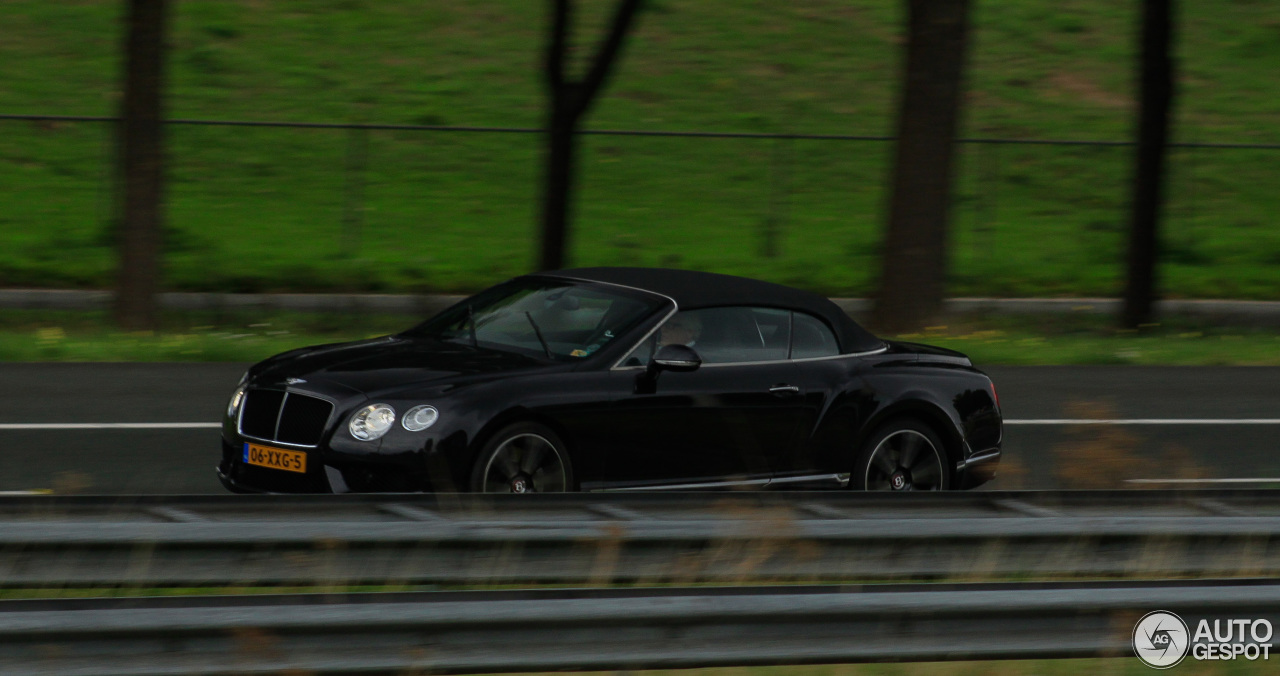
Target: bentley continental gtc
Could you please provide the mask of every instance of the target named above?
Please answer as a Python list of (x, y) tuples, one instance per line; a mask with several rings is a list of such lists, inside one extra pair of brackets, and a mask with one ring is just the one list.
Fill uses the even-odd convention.
[(588, 268), (525, 275), (492, 287), (399, 334), (355, 342), (309, 347), (280, 354), (251, 367), (235, 388), (224, 415), (219, 478), (231, 491), (301, 493), (461, 491), (514, 493), (613, 490), (704, 490), (724, 488), (842, 488), (897, 491), (961, 489), (979, 485), (993, 476), (1001, 455), (1002, 420), (995, 386), (965, 355), (946, 349), (877, 338), (820, 295), (751, 279), (691, 271), (632, 268)]

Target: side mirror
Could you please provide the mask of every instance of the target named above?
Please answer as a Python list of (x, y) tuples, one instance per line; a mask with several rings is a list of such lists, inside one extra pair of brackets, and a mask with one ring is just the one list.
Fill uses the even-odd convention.
[(660, 347), (650, 362), (650, 370), (654, 371), (663, 370), (678, 372), (689, 372), (697, 370), (702, 364), (701, 358), (693, 348), (683, 344), (671, 344)]

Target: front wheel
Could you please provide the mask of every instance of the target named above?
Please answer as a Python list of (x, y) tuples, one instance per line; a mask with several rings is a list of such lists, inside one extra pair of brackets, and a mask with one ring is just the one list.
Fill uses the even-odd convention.
[(535, 423), (517, 423), (501, 430), (484, 446), (473, 472), (471, 487), (474, 492), (493, 493), (523, 493), (560, 492), (572, 490), (573, 484), (572, 468), (564, 444), (554, 432), (545, 426)]
[(947, 470), (947, 455), (939, 438), (927, 425), (915, 419), (899, 419), (882, 425), (863, 446), (854, 465), (850, 487), (868, 490), (913, 491), (930, 491), (947, 490), (950, 486), (950, 474)]

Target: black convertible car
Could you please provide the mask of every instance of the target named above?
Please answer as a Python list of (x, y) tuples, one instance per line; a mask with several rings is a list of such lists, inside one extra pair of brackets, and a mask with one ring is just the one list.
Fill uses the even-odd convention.
[(403, 333), (364, 341), (304, 348), (274, 356), (250, 368), (233, 393), (222, 424), (223, 452), (218, 474), (226, 488), (240, 492), (462, 491), (499, 492), (690, 489), (754, 487), (936, 490), (973, 487), (992, 478), (1001, 454), (1002, 421), (994, 385), (960, 353), (935, 347), (877, 339), (822, 296), (751, 279), (688, 271), (632, 268), (589, 268), (521, 276), (480, 293)]

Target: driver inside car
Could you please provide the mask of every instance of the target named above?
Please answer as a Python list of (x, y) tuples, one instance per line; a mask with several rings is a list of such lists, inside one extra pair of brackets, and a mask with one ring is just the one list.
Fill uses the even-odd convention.
[(659, 348), (668, 345), (685, 345), (691, 347), (695, 346), (696, 342), (702, 331), (702, 322), (696, 313), (679, 312), (660, 328), (657, 345)]

